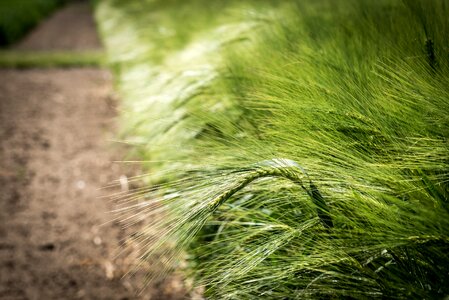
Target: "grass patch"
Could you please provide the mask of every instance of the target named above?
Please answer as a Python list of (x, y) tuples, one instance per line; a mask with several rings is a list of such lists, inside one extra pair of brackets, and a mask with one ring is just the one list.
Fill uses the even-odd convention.
[(57, 52), (15, 51), (0, 51), (0, 68), (14, 68), (18, 69), (37, 68), (59, 68), (82, 67), (101, 67), (105, 66), (105, 54), (100, 51), (91, 51)]

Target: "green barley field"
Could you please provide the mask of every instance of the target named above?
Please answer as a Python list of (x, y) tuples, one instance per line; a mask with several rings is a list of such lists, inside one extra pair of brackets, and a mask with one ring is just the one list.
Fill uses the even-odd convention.
[[(206, 299), (446, 299), (449, 294), (449, 1), (445, 0), (226, 0), (105, 0), (96, 2), (96, 16), (121, 98), (121, 139), (133, 145), (132, 157), (138, 157), (148, 174), (144, 179), (145, 186), (126, 199), (120, 212), (125, 223), (145, 218), (148, 225), (133, 236), (141, 248), (142, 259), (163, 259), (166, 273), (178, 268), (203, 289)], [(164, 274), (150, 275), (147, 280), (156, 280)]]

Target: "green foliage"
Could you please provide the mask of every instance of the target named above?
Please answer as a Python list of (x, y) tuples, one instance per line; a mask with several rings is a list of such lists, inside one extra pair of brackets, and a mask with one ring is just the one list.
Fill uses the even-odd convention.
[(62, 4), (65, 0), (0, 0), (0, 46), (8, 45), (19, 39), (21, 37), (31, 28), (52, 11), (58, 6)]
[(43, 52), (41, 51), (37, 52), (15, 51), (0, 51), (0, 68), (16, 68), (20, 69), (37, 68), (52, 68), (56, 67), (60, 68), (79, 67), (101, 67), (105, 65), (104, 58), (104, 53), (97, 51), (71, 52)]
[[(254, 8), (248, 3), (240, 1), (218, 1), (191, 1), (187, 2), (171, 1), (110, 1), (100, 1), (95, 12), (109, 55), (111, 65), (117, 75), (118, 88), (124, 99), (122, 106), (123, 133), (129, 143), (136, 145), (135, 150), (144, 160), (159, 161), (181, 161), (187, 159), (194, 139), (202, 134), (208, 120), (191, 116), (208, 111), (212, 115), (219, 111), (234, 115), (234, 99), (229, 98), (224, 82), (220, 80), (222, 71), (225, 66), (219, 54), (223, 48), (236, 44), (246, 36), (251, 35), (266, 22), (259, 17), (263, 11), (271, 12), (272, 1), (257, 1), (258, 5)], [(173, 163), (169, 169), (176, 170), (179, 164)]]
[(163, 254), (165, 264), (171, 265), (186, 257), (197, 283), (205, 286), (207, 296), (217, 299), (390, 298), (443, 298), (449, 296), (449, 79), (449, 4), (448, 0), (281, 1), (210, 1), (147, 1), (107, 1), (98, 4), (97, 14), (112, 61), (117, 71), (119, 88), (125, 99), (123, 106), (125, 134), (145, 160), (157, 162), (149, 164), (149, 185), (125, 201), (121, 212), (126, 223), (146, 219), (150, 224), (134, 237), (142, 247), (143, 258)]

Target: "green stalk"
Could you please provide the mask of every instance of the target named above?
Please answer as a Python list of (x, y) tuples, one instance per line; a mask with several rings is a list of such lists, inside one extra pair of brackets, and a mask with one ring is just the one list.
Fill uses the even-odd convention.
[(309, 179), (309, 185), (310, 189), (306, 188), (303, 183), (303, 177), (308, 177), (304, 169), (295, 162), (290, 160), (280, 159), (276, 159), (256, 165), (252, 171), (233, 187), (229, 189), (212, 201), (209, 207), (211, 213), (215, 211), (220, 206), (236, 193), (254, 181), (261, 178), (268, 177), (279, 177), (287, 179), (300, 186), (311, 197), (313, 202), (316, 206), (318, 216), (323, 224), (325, 228), (332, 228), (333, 224), (332, 219), (329, 213), (329, 209), (323, 197), (315, 184)]

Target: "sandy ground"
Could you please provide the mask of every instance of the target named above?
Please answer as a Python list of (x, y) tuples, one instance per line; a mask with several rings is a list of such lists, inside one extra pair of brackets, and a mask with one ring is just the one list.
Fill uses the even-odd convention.
[[(112, 217), (108, 213), (115, 205), (106, 197), (120, 191), (120, 187), (105, 190), (101, 188), (124, 175), (129, 177), (140, 173), (136, 168), (128, 168), (113, 161), (122, 159), (126, 150), (109, 141), (115, 137), (117, 104), (112, 89), (111, 76), (108, 71), (93, 69), (52, 70), (0, 70), (0, 185), (2, 189), (0, 196), (0, 299), (180, 299), (186, 296), (178, 278), (149, 286), (140, 296), (135, 295), (143, 280), (145, 269), (138, 272), (135, 277), (121, 278), (136, 261), (131, 254), (114, 257), (128, 234), (115, 222), (108, 222)], [(56, 14), (22, 42), (19, 47), (34, 49), (50, 48), (79, 49), (96, 45), (92, 38), (95, 34), (93, 22), (81, 23), (90, 19), (89, 8), (86, 3), (74, 3)], [(51, 43), (53, 34), (65, 36), (60, 30), (65, 27), (76, 38), (57, 45)], [(77, 29), (90, 32), (77, 33)]]

